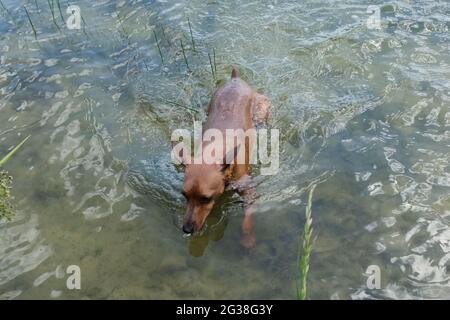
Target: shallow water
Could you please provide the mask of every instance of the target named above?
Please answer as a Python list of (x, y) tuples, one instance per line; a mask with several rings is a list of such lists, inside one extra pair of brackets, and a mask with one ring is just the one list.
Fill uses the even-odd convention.
[[(381, 29), (367, 29), (367, 3), (362, 1), (162, 1), (70, 1), (80, 6), (84, 21), (81, 30), (67, 30), (56, 7), (54, 22), (47, 1), (2, 1), (9, 12), (0, 7), (0, 156), (28, 135), (32, 137), (5, 167), (14, 176), (13, 191), (17, 212), (13, 222), (0, 222), (0, 297), (21, 299), (40, 298), (176, 298), (231, 299), (254, 298), (296, 298), (297, 260), (308, 188), (316, 183), (312, 206), (314, 235), (318, 237), (312, 252), (308, 286), (309, 299), (414, 298), (449, 298), (450, 224), (450, 109), (450, 4), (445, 1), (376, 1), (381, 9)], [(174, 128), (191, 128), (193, 119), (205, 119), (206, 104), (217, 83), (229, 77), (231, 64), (238, 66), (243, 78), (271, 98), (273, 106), (269, 127), (281, 129), (279, 174), (257, 178), (256, 248), (248, 252), (239, 246), (242, 201), (228, 192), (215, 208), (202, 235), (185, 238), (180, 228), (184, 202), (179, 192), (183, 175), (170, 164), (169, 137)], [(77, 264), (81, 270), (82, 290), (68, 290), (66, 267)], [(372, 264), (381, 269), (381, 289), (368, 289), (365, 271)], [(26, 6), (37, 32), (36, 40), (22, 5)], [(214, 50), (217, 70), (214, 80), (208, 55), (214, 60)], [(195, 51), (191, 39), (188, 18), (191, 22)], [(64, 19), (67, 2), (61, 1)], [(187, 65), (182, 53), (180, 39), (185, 50)]]

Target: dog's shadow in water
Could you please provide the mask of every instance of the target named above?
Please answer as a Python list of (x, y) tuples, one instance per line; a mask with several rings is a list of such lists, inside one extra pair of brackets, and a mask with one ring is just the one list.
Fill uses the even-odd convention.
[(219, 199), (206, 220), (206, 225), (200, 234), (190, 236), (188, 243), (188, 249), (190, 254), (195, 257), (199, 257), (202, 256), (210, 241), (219, 241), (224, 236), (228, 223), (229, 218), (227, 212), (228, 212), (237, 206), (240, 207), (242, 202), (239, 197), (232, 196), (235, 195), (233, 191), (226, 191)]

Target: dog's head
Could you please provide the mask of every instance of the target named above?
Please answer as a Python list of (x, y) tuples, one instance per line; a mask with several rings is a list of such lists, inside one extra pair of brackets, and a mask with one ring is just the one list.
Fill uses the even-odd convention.
[(219, 166), (215, 165), (202, 165), (192, 164), (185, 167), (185, 178), (182, 193), (187, 202), (187, 206), (185, 215), (183, 219), (183, 232), (190, 234), (200, 230), (213, 207), (216, 199), (224, 192), (225, 186), (224, 174)]
[(225, 190), (226, 175), (227, 171), (230, 167), (230, 163), (234, 156), (238, 152), (238, 148), (236, 148), (224, 157), (221, 163), (213, 164), (185, 164), (185, 175), (182, 193), (187, 202), (186, 212), (183, 219), (183, 231), (188, 234), (201, 230), (205, 222), (213, 207), (216, 200)]

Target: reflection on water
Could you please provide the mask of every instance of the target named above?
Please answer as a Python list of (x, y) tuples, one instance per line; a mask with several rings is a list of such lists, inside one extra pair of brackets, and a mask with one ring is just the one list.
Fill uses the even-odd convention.
[[(68, 30), (57, 13), (54, 22), (47, 2), (25, 3), (37, 32), (36, 40), (22, 6), (12, 1), (3, 1), (8, 11), (0, 11), (0, 150), (1, 154), (29, 134), (33, 137), (6, 167), (15, 177), (13, 189), (17, 211), (14, 221), (0, 223), (0, 298), (182, 298), (294, 298), (297, 269), (298, 238), (304, 225), (305, 192), (312, 183), (317, 184), (313, 201), (314, 228), (317, 239), (311, 258), (308, 297), (327, 299), (395, 298), (450, 298), (448, 266), (450, 259), (450, 169), (449, 164), (450, 92), (449, 37), (450, 5), (443, 1), (399, 1), (380, 4), (382, 29), (367, 29), (367, 6), (359, 1), (245, 1), (72, 1), (80, 7), (84, 21), (82, 30)], [(242, 201), (236, 194), (227, 193), (214, 209), (202, 234), (185, 238), (179, 228), (185, 204), (179, 192), (183, 175), (169, 161), (169, 136), (173, 128), (191, 128), (193, 119), (205, 119), (205, 107), (215, 86), (228, 76), (232, 63), (240, 69), (243, 77), (271, 98), (273, 105), (270, 127), (281, 129), (280, 170), (276, 176), (257, 177), (256, 248), (248, 253), (239, 246)], [(81, 267), (82, 289), (72, 291), (65, 288), (66, 267), (75, 264)], [(369, 265), (380, 266), (382, 290), (367, 289), (364, 273)], [(194, 44), (190, 35), (188, 17), (191, 23)]]

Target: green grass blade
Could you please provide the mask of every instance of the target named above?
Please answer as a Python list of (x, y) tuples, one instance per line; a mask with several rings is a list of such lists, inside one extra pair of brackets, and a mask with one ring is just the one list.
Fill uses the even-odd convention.
[[(308, 198), (307, 206), (305, 210), (305, 219), (306, 217), (304, 228), (302, 240), (303, 242), (302, 247), (299, 243), (299, 251), (298, 260), (299, 268), (300, 288), (297, 283), (297, 299), (301, 300), (305, 300), (307, 295), (307, 278), (309, 270), (309, 261), (312, 250), (314, 239), (312, 239), (313, 228), (312, 227), (312, 196), (316, 185), (313, 185), (310, 190)], [(300, 258), (300, 246), (303, 250), (302, 254)]]
[(184, 59), (186, 65), (188, 70), (190, 71), (190, 69), (187, 58), (185, 52), (184, 46), (182, 40), (183, 39), (180, 39), (180, 43)]
[(188, 23), (190, 32), (191, 40), (193, 48), (193, 51), (196, 52), (195, 42), (194, 40), (191, 24), (189, 18), (188, 19)]
[(31, 17), (29, 13), (28, 12), (28, 11), (24, 5), (23, 7), (25, 11), (29, 22), (33, 31), (35, 39), (37, 39), (37, 33), (33, 23), (31, 19)]
[(61, 8), (60, 2), (61, 1), (57, 0), (57, 4), (60, 15), (60, 17), (63, 22), (64, 24), (65, 22), (65, 21)]
[(0, 1), (0, 5), (9, 15), (9, 11), (5, 6), (1, 0)]
[(2, 159), (0, 161), (0, 166), (4, 165), (22, 146), (30, 137), (31, 136), (27, 136), (26, 138), (13, 149)]
[(154, 29), (153, 31), (154, 35), (156, 44), (158, 49), (159, 55), (160, 53), (161, 63), (164, 64), (164, 61), (161, 49), (159, 43), (157, 35)]
[(213, 49), (213, 57), (214, 69), (214, 73), (217, 74), (217, 69), (216, 58), (216, 54), (214, 46)]
[(210, 64), (212, 74), (214, 82), (215, 81), (216, 81), (215, 71), (211, 57), (210, 53), (208, 51), (208, 56)]

